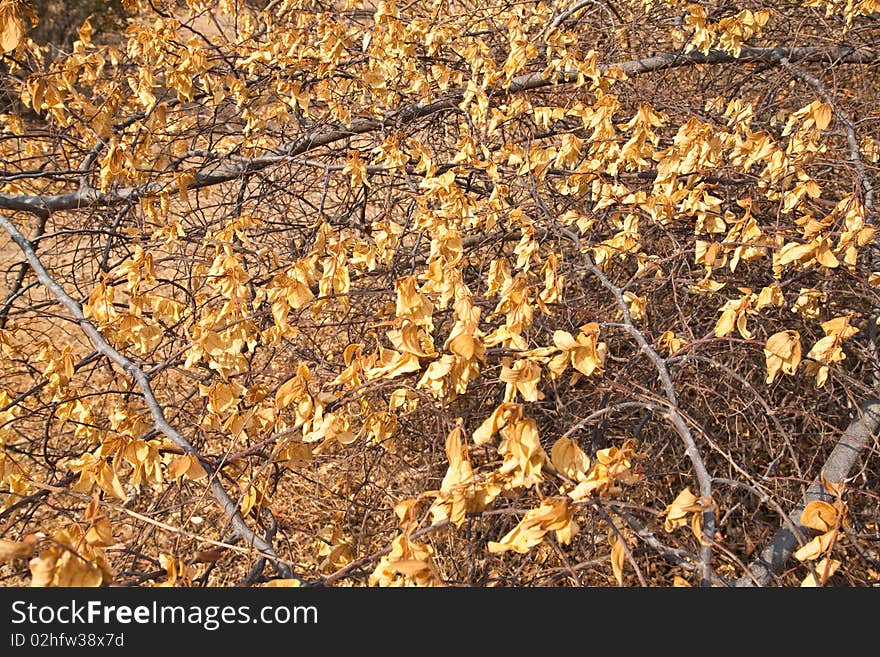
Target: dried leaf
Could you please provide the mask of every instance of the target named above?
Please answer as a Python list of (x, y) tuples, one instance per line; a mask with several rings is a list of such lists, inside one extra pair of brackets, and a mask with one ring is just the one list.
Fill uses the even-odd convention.
[(577, 528), (572, 517), (572, 509), (568, 497), (545, 499), (537, 509), (530, 510), (515, 528), (506, 535), (498, 542), (490, 541), (487, 546), (490, 553), (498, 553), (513, 551), (524, 554), (541, 542), (549, 531), (554, 531), (558, 541), (565, 544), (569, 543)]
[(688, 524), (688, 514), (701, 511), (703, 507), (698, 502), (699, 498), (693, 494), (689, 487), (682, 490), (671, 504), (667, 506), (664, 527), (667, 532), (671, 532), (678, 528)]
[(625, 565), (626, 555), (623, 543), (619, 538), (615, 536), (612, 541), (611, 557), (611, 563), (613, 572), (619, 586), (623, 586), (623, 573)]
[(812, 572), (807, 575), (800, 585), (802, 587), (818, 587), (823, 586), (827, 580), (837, 572), (841, 564), (839, 560), (830, 559), (826, 557), (815, 564), (815, 571), (821, 580), (818, 581)]
[(30, 558), (36, 549), (39, 542), (39, 537), (35, 534), (29, 534), (21, 541), (17, 541), (4, 539), (0, 539), (0, 563), (8, 562), (14, 559), (25, 558)]
[(567, 477), (577, 480), (582, 480), (585, 476), (590, 467), (590, 459), (572, 438), (561, 438), (555, 442), (551, 450), (551, 462), (556, 469)]
[(820, 532), (827, 532), (838, 527), (839, 519), (840, 515), (837, 508), (827, 502), (819, 500), (815, 500), (807, 504), (801, 515), (800, 524)]
[(0, 48), (6, 53), (13, 51), (19, 44), (23, 38), (26, 30), (25, 20), (23, 14), (25, 10), (25, 3), (20, 0), (4, 0), (0, 5)]
[(301, 587), (303, 583), (299, 580), (294, 578), (287, 579), (274, 579), (260, 585), (263, 587), (275, 587), (292, 588)]
[(800, 561), (814, 560), (827, 553), (836, 540), (837, 531), (830, 531), (816, 537), (798, 549), (793, 556)]
[(795, 374), (801, 360), (801, 346), (798, 332), (790, 330), (776, 333), (768, 338), (764, 348), (767, 371), (766, 383), (771, 384), (780, 370), (789, 375)]

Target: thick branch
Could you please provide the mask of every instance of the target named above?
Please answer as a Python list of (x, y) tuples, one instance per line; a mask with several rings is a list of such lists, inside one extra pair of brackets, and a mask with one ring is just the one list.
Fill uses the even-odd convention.
[[(800, 502), (789, 515), (789, 521), (805, 535), (809, 535), (811, 531), (800, 524), (801, 515), (806, 505), (815, 500), (830, 500), (834, 498), (822, 483), (822, 478), (830, 483), (844, 483), (851, 470), (880, 428), (880, 399), (870, 399), (861, 406), (859, 414), (852, 421), (834, 448), (826, 461), (820, 476), (815, 479)], [(799, 545), (798, 539), (787, 524), (777, 531), (771, 542), (761, 553), (757, 560), (750, 565), (748, 574), (736, 581), (737, 587), (765, 586), (780, 571)]]
[[(122, 368), (137, 384), (150, 411), (156, 429), (166, 436), (186, 453), (199, 459), (199, 455), (186, 438), (170, 425), (152, 389), (149, 378), (141, 368), (110, 345), (100, 332), (84, 315), (81, 306), (50, 276), (37, 256), (32, 245), (21, 233), (15, 225), (4, 216), (0, 215), (0, 225), (23, 252), (28, 263), (42, 285), (48, 289), (76, 319), (81, 329), (91, 341), (97, 351)], [(238, 506), (230, 497), (216, 475), (212, 476), (210, 486), (212, 495), (223, 511), (229, 522), (242, 539), (272, 561), (279, 575), (284, 578), (294, 577), (289, 566), (280, 560), (272, 546), (251, 530), (240, 513)]]

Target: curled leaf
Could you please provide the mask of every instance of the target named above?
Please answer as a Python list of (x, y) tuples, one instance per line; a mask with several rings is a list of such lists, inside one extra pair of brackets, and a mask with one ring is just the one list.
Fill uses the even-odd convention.
[(815, 500), (806, 505), (802, 513), (800, 523), (804, 526), (820, 532), (827, 532), (838, 527), (839, 515), (838, 509), (826, 502), (819, 500)]
[(768, 338), (764, 348), (767, 371), (766, 383), (772, 383), (779, 371), (792, 375), (796, 372), (801, 360), (801, 349), (799, 334), (795, 331), (788, 330), (776, 333)]
[(551, 449), (551, 461), (555, 469), (572, 479), (582, 480), (585, 476), (590, 467), (590, 459), (577, 444), (574, 440), (567, 438), (562, 438), (556, 441)]
[(611, 559), (611, 563), (613, 572), (619, 586), (623, 586), (623, 572), (625, 564), (625, 550), (622, 541), (616, 537), (612, 540)]
[(25, 3), (20, 0), (4, 0), (0, 5), (0, 47), (5, 54), (16, 49), (23, 39), (26, 29), (24, 14), (27, 9)]

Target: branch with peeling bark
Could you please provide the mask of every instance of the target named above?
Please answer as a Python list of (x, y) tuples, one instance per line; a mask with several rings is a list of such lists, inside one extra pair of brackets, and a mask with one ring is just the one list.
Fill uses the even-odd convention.
[[(137, 364), (114, 348), (84, 315), (80, 303), (74, 299), (50, 276), (35, 252), (32, 245), (9, 219), (0, 214), (0, 225), (21, 250), (40, 283), (66, 308), (98, 352), (120, 367), (138, 386), (152, 417), (155, 429), (167, 437), (185, 453), (204, 461), (186, 438), (167, 421), (163, 408), (156, 398), (148, 376)], [(257, 534), (248, 526), (240, 512), (237, 504), (231, 498), (221, 483), (215, 471), (210, 476), (210, 488), (212, 496), (221, 508), (229, 523), (247, 545), (252, 546), (263, 557), (270, 561), (280, 577), (301, 579), (292, 572), (289, 565), (279, 558), (272, 545)]]

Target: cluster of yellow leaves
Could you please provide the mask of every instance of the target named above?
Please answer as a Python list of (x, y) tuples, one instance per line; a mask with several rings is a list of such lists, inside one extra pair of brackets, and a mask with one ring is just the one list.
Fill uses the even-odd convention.
[(530, 487), (543, 481), (542, 471), (549, 466), (570, 482), (562, 485), (559, 496), (545, 499), (539, 507), (528, 511), (520, 523), (499, 541), (489, 543), (489, 551), (498, 553), (510, 550), (523, 553), (542, 542), (551, 531), (558, 541), (567, 544), (578, 530), (574, 517), (576, 503), (594, 495), (612, 495), (618, 492), (620, 483), (634, 483), (638, 480), (632, 469), (633, 461), (640, 456), (634, 451), (634, 441), (628, 441), (621, 446), (599, 450), (593, 463), (573, 439), (563, 438), (555, 442), (549, 457), (541, 446), (535, 421), (523, 416), (522, 405), (505, 401), (474, 432), (472, 438), (476, 445), (487, 445), (499, 433), (498, 453), (502, 458), (502, 466), (483, 474), (477, 474), (469, 457), (469, 452), (460, 423), (447, 437), (446, 449), (449, 465), (439, 490), (431, 494), (436, 498), (430, 509), (435, 524), (447, 520), (459, 527), (468, 514), (484, 510), (495, 498), (512, 490)]
[(847, 27), (851, 26), (853, 20), (860, 16), (866, 16), (880, 12), (880, 1), (876, 0), (805, 0), (804, 6), (811, 7), (824, 8), (826, 17), (837, 15), (841, 15), (845, 20)]
[(681, 337), (677, 337), (673, 331), (667, 329), (658, 339), (657, 344), (659, 348), (667, 351), (669, 355), (673, 355), (683, 348), (688, 344), (687, 340)]
[(741, 298), (728, 300), (720, 309), (721, 315), (715, 325), (714, 331), (715, 337), (722, 337), (728, 335), (735, 327), (741, 336), (746, 339), (750, 339), (754, 336), (747, 328), (748, 316), (755, 315), (762, 309), (768, 306), (782, 306), (785, 301), (778, 283), (774, 283), (769, 286), (764, 287), (758, 294), (754, 294), (750, 288), (738, 288), (742, 294)]
[(95, 496), (85, 511), (82, 524), (76, 523), (66, 528), (58, 529), (42, 542), (43, 548), (28, 564), (32, 577), (31, 586), (38, 587), (96, 587), (112, 583), (114, 575), (103, 549), (113, 544), (112, 528), (108, 517), (101, 511), (99, 499)]
[(794, 553), (794, 557), (802, 562), (812, 562), (812, 571), (801, 583), (801, 587), (812, 587), (823, 586), (829, 578), (837, 571), (841, 564), (839, 560), (831, 558), (830, 554), (834, 547), (846, 520), (846, 507), (841, 498), (844, 486), (823, 480), (823, 487), (834, 495), (833, 503), (821, 500), (814, 500), (807, 504), (801, 513), (800, 524), (818, 533), (815, 537), (802, 546)]
[(176, 446), (154, 439), (143, 438), (152, 428), (151, 421), (131, 405), (118, 405), (107, 414), (109, 428), (95, 429), (96, 420), (87, 404), (83, 400), (67, 401), (59, 406), (59, 420), (73, 422), (76, 427), (75, 434), (98, 441), (97, 447), (67, 461), (66, 468), (80, 476), (72, 488), (78, 492), (91, 493), (95, 487), (119, 499), (127, 498), (123, 479), (136, 489), (145, 484), (152, 486), (162, 485), (166, 477), (173, 481), (204, 479), (208, 474), (195, 454), (179, 454)]
[[(13, 494), (3, 496), (4, 500), (0, 505), (0, 509), (4, 509), (31, 492), (28, 473), (14, 456), (8, 455), (5, 447), (7, 439), (13, 436), (12, 422), (19, 414), (18, 407), (11, 405), (11, 399), (6, 391), (0, 388), (0, 490), (8, 491)], [(0, 329), (0, 348), (4, 345), (4, 333)]]
[(702, 4), (693, 3), (687, 6), (688, 13), (684, 19), (684, 32), (691, 34), (684, 51), (698, 50), (707, 55), (712, 47), (717, 47), (736, 56), (740, 54), (743, 43), (753, 36), (761, 34), (770, 17), (770, 11), (766, 9), (754, 12), (746, 8), (735, 15), (724, 18), (715, 23), (709, 23), (706, 10)]
[[(662, 225), (677, 217), (694, 218), (696, 263), (705, 267), (705, 278), (691, 290), (712, 294), (725, 286), (710, 278), (716, 269), (772, 255), (775, 276), (786, 266), (855, 267), (858, 249), (870, 243), (874, 234), (856, 197), (846, 197), (828, 217), (797, 219), (798, 230), (772, 243), (752, 214), (752, 199), (740, 199), (743, 216), (730, 212), (699, 176), (730, 164), (747, 173), (757, 166), (768, 199), (781, 198), (783, 213), (795, 212), (805, 198), (820, 198), (822, 188), (800, 167), (825, 149), (821, 139), (833, 119), (832, 107), (817, 100), (788, 115), (779, 145), (769, 133), (751, 131), (752, 105), (736, 100), (721, 104), (730, 132), (692, 117), (679, 126), (670, 146), (658, 150), (662, 134), (675, 129), (668, 116), (643, 101), (629, 120), (616, 118), (622, 103), (608, 92), (615, 74), (600, 75), (597, 52), (580, 53), (576, 36), (558, 27), (545, 29), (556, 9), (546, 4), (501, 14), (506, 30), (502, 61), (479, 35), (462, 42), (463, 70), (454, 70), (435, 57), (458, 38), (455, 21), (406, 20), (393, 2), (378, 2), (369, 27), (353, 31), (340, 17), (284, 2), (261, 21), (249, 10), (235, 6), (242, 76), (215, 73), (216, 55), (226, 56), (225, 36), (212, 49), (191, 35), (181, 38), (174, 18), (129, 27), (124, 74), (118, 51), (92, 45), (90, 24), (82, 25), (72, 55), (49, 72), (26, 80), (22, 100), (91, 146), (96, 135), (104, 141), (97, 168), (99, 190), (142, 180), (138, 167), (174, 185), (185, 202), (192, 172), (160, 173), (167, 160), (202, 148), (245, 155), (278, 146), (261, 132), (272, 122), (282, 126), (293, 117), (319, 125), (381, 115), (411, 99), (422, 102), (451, 87), (463, 87), (462, 113), (451, 169), (438, 169), (442, 156), (415, 136), (383, 135), (381, 145), (348, 147), (340, 172), (346, 191), (373, 188), (371, 167), (420, 175), (413, 227), (432, 239), (426, 267), (396, 281), (396, 301), (376, 326), (387, 328), (374, 353), (355, 343), (342, 353), (343, 368), (330, 385), (344, 387), (340, 394), (328, 393), (305, 363), (278, 387), (244, 383), (255, 347), (297, 338), (299, 312), (310, 307), (314, 318), (348, 306), (354, 275), (393, 261), (412, 230), (387, 216), (372, 222), (371, 243), (318, 219), (309, 252), (289, 263), (249, 242), (248, 231), (262, 220), (244, 213), (204, 239), (191, 274), (193, 304), (160, 290), (151, 254), (141, 247), (94, 287), (83, 310), (116, 347), (148, 355), (162, 344), (169, 326), (183, 325), (188, 340), (183, 368), (211, 378), (197, 387), (206, 411), (198, 429), (219, 431), (241, 440), (271, 432), (289, 437), (272, 456), (285, 465), (368, 435), (371, 443), (391, 447), (399, 412), (415, 403), (403, 387), (393, 394), (386, 410), (363, 402), (336, 406), (342, 395), (367, 383), (420, 375), (415, 387), (445, 401), (465, 392), (486, 363), (486, 348), (500, 347), (517, 353), (501, 361), (504, 400), (472, 435), (475, 445), (488, 445), (498, 433), (498, 469), (480, 473), (473, 463), (461, 425), (446, 436), (447, 471), (430, 509), (435, 523), (447, 520), (457, 526), (507, 491), (543, 483), (548, 464), (571, 480), (490, 549), (525, 551), (553, 532), (564, 543), (576, 532), (572, 508), (590, 495), (613, 494), (618, 483), (632, 482), (633, 443), (601, 450), (592, 462), (573, 440), (561, 439), (546, 455), (534, 420), (526, 416), (523, 405), (541, 400), (542, 367), (553, 381), (572, 369), (570, 383), (605, 371), (607, 350), (598, 322), (553, 332), (552, 345), (527, 350), (536, 310), (548, 315), (565, 293), (562, 255), (542, 251), (539, 223), (506, 197), (503, 169), (542, 181), (550, 168), (575, 169), (555, 183), (559, 192), (594, 204), (586, 214), (571, 210), (560, 222), (599, 235), (586, 246), (601, 268), (632, 256), (641, 270), (655, 256), (643, 253), (645, 217)], [(67, 464), (80, 477), (75, 490), (95, 489), (123, 499), (122, 466), (132, 468), (132, 484), (200, 480), (208, 474), (194, 455), (160, 454), (161, 442), (141, 438), (146, 428), (134, 408), (112, 414), (110, 431), (99, 431), (87, 402), (67, 402), (75, 361), (73, 349), (44, 345), (37, 355), (62, 420), (74, 425), (75, 436), (97, 446)], [(564, 107), (534, 106), (524, 97), (497, 100), (492, 85), (508, 86), (535, 63), (542, 38), (546, 49), (546, 73), (576, 69), (580, 86), (591, 79), (594, 101), (575, 100)], [(746, 9), (711, 24), (704, 6), (690, 4), (685, 19), (686, 51), (718, 48), (738, 56), (745, 41), (762, 33), (771, 13)], [(375, 584), (435, 582), (431, 548), (412, 539), (414, 505), (399, 511), (404, 529), (374, 574)], [(245, 125), (242, 134), (216, 141), (181, 139), (197, 119), (171, 116), (173, 103), (156, 103), (169, 92), (183, 103), (202, 97), (209, 112), (230, 101)], [(491, 262), (482, 299), (461, 279), (466, 257), (463, 239), (501, 226), (520, 234), (512, 253)], [(765, 307), (785, 303), (778, 282), (755, 293), (748, 287), (723, 304), (713, 333), (753, 338), (747, 321)], [(840, 344), (857, 331), (844, 317), (822, 324), (826, 335), (809, 351), (807, 369), (824, 386), (829, 366), (845, 359)], [(785, 329), (766, 340), (767, 383), (798, 370), (801, 359), (800, 334)], [(580, 124), (583, 136), (566, 129), (545, 144), (492, 143), (505, 126), (522, 120), (551, 133), (565, 120)], [(157, 238), (172, 251), (185, 229), (169, 219), (165, 192), (140, 202)], [(26, 9), (21, 0), (0, 0), (0, 48), (9, 53), (24, 40)], [(695, 535), (706, 503), (686, 490), (666, 509), (669, 532), (691, 520)], [(319, 554), (329, 569), (349, 558), (337, 526), (328, 532)], [(486, 201), (464, 192), (460, 180), (469, 167), (485, 173), (494, 186)], [(804, 288), (792, 309), (807, 320), (821, 317), (823, 293)], [(259, 482), (241, 478), (241, 509), (246, 513), (266, 502)], [(630, 189), (618, 174), (657, 166), (652, 191)], [(810, 0), (809, 5), (845, 10), (847, 18), (875, 10), (876, 0), (841, 5), (837, 0)], [(271, 261), (267, 285), (256, 285), (245, 250)], [(634, 321), (647, 320), (647, 299), (628, 291), (624, 298)], [(268, 99), (244, 82), (282, 70)], [(453, 303), (453, 324), (447, 338), (435, 333), (434, 315)], [(667, 330), (657, 344), (672, 355), (687, 345), (686, 340)], [(614, 540), (611, 553), (616, 577), (621, 582), (623, 544)], [(146, 116), (113, 134), (116, 119), (134, 110)], [(261, 329), (254, 320), (267, 303), (273, 326)], [(12, 472), (0, 461), (3, 485), (16, 486)], [(175, 583), (182, 568), (168, 561), (168, 580)], [(498, 297), (492, 313), (481, 311), (480, 301)], [(13, 410), (0, 413), (0, 442), (7, 422)], [(103, 69), (113, 70), (113, 82), (101, 82)], [(341, 72), (343, 61), (365, 60)]]
[(436, 586), (442, 583), (433, 560), (433, 549), (430, 545), (421, 543), (412, 538), (412, 533), (417, 525), (418, 499), (408, 499), (398, 503), (394, 509), (400, 521), (401, 533), (392, 542), (390, 552), (382, 557), (369, 578), (370, 586)]
[(343, 567), (352, 561), (354, 553), (354, 547), (352, 539), (346, 535), (342, 522), (344, 514), (340, 512), (335, 514), (331, 522), (318, 531), (315, 537), (315, 542), (317, 554), (320, 560), (318, 567), (323, 572), (333, 572)]
[(617, 495), (620, 491), (619, 484), (634, 484), (639, 480), (632, 468), (635, 461), (643, 456), (635, 451), (635, 440), (627, 440), (620, 446), (614, 446), (598, 450), (592, 463), (585, 453), (571, 439), (561, 438), (551, 449), (551, 463), (560, 471), (570, 473), (570, 477), (577, 483), (572, 489), (567, 483), (562, 489), (575, 502), (581, 501), (592, 495), (607, 496)]
[(458, 527), (464, 522), (467, 514), (482, 511), (505, 489), (502, 478), (493, 473), (486, 477), (476, 477), (470, 460), (467, 444), (464, 439), (464, 431), (460, 425), (448, 434), (446, 441), (446, 452), (449, 465), (443, 479), (435, 501), (430, 508), (434, 525), (447, 519)]
[(568, 544), (577, 532), (577, 525), (573, 518), (573, 509), (571, 501), (568, 497), (545, 498), (538, 508), (529, 510), (520, 522), (498, 542), (492, 541), (488, 542), (488, 550), (492, 553), (502, 553), (508, 551), (514, 551), (520, 553), (526, 553), (533, 547), (542, 542), (547, 533), (552, 532), (558, 542)]
[(180, 586), (185, 587), (191, 586), (193, 580), (197, 574), (197, 570), (192, 564), (187, 564), (185, 560), (164, 553), (159, 555), (159, 562), (161, 567), (165, 572), (164, 580), (160, 582), (156, 580), (151, 580), (151, 586), (158, 588), (171, 588)]
[(715, 505), (714, 501), (694, 495), (690, 488), (686, 486), (678, 495), (672, 503), (667, 506), (664, 527), (667, 532), (671, 532), (680, 527), (690, 525), (693, 535), (702, 543), (704, 539), (703, 534), (703, 515), (707, 510), (714, 509)]
[(835, 318), (822, 323), (822, 328), (825, 334), (807, 353), (807, 358), (813, 359), (805, 364), (808, 376), (815, 376), (816, 386), (820, 388), (825, 385), (829, 372), (829, 366), (842, 361), (847, 357), (840, 346), (845, 340), (859, 332), (859, 329), (851, 325), (852, 317), (848, 315)]
[[(876, 228), (866, 224), (864, 206), (856, 199), (849, 196), (840, 201), (832, 212), (821, 220), (817, 220), (808, 215), (797, 221), (802, 235), (802, 242), (789, 242), (784, 244), (774, 256), (773, 263), (774, 272), (779, 272), (785, 266), (795, 262), (806, 268), (814, 263), (831, 269), (839, 267), (842, 260), (850, 269), (856, 265), (859, 249), (871, 242)], [(836, 245), (833, 244), (829, 228), (837, 222), (838, 218), (842, 218), (843, 227)]]
[[(594, 494), (608, 495), (616, 493), (616, 483), (634, 483), (638, 479), (631, 470), (633, 459), (637, 457), (633, 449), (633, 440), (621, 446), (604, 449), (597, 452), (596, 461), (592, 466), (589, 458), (572, 439), (562, 438), (555, 443), (551, 451), (551, 462), (556, 471), (574, 481), (576, 485), (565, 484), (560, 491), (563, 495), (544, 499), (538, 508), (529, 510), (518, 524), (499, 541), (488, 543), (489, 552), (498, 553), (509, 551), (525, 553), (543, 541), (546, 535), (551, 533), (559, 543), (568, 544), (579, 529), (574, 517), (575, 504)], [(618, 582), (622, 582), (622, 546), (612, 540), (612, 562)]]
[[(157, 284), (153, 255), (137, 243), (130, 257), (125, 260), (94, 287), (87, 302), (83, 304), (83, 312), (86, 317), (94, 321), (111, 344), (119, 350), (132, 346), (141, 354), (151, 353), (163, 339), (162, 326), (157, 323), (156, 319), (165, 318), (176, 321), (180, 318), (182, 306), (160, 295), (151, 293), (149, 289)], [(127, 310), (120, 310), (123, 304), (116, 300), (118, 282), (125, 281), (124, 292)]]

